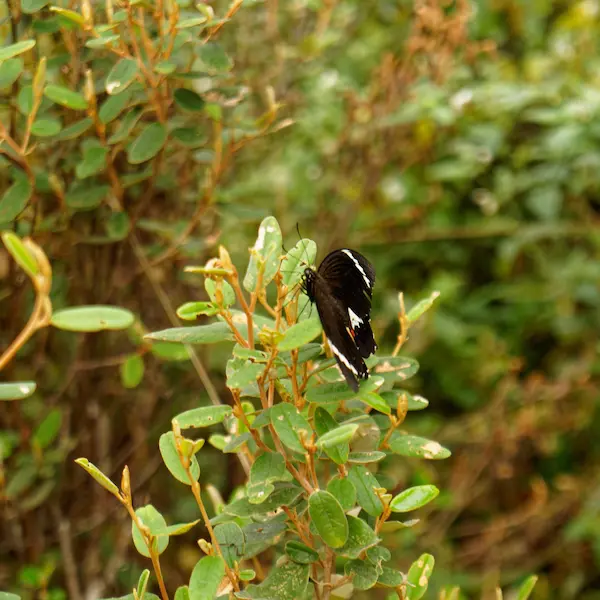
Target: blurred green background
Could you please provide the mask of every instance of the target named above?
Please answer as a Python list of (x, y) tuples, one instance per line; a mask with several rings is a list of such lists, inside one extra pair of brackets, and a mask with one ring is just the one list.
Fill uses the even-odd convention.
[[(50, 257), (54, 272), (53, 305), (108, 303), (130, 308), (141, 319), (137, 336), (116, 333), (76, 336), (52, 330), (38, 334), (0, 376), (3, 381), (36, 379), (36, 396), (0, 409), (2, 496), (0, 532), (0, 589), (47, 590), (47, 598), (98, 597), (131, 587), (142, 564), (132, 548), (126, 514), (72, 460), (83, 455), (114, 476), (128, 463), (139, 503), (150, 501), (182, 522), (194, 513), (190, 498), (171, 482), (157, 452), (157, 440), (175, 413), (208, 400), (196, 369), (169, 350), (144, 353), (144, 377), (133, 389), (124, 388), (119, 365), (139, 344), (140, 331), (169, 327), (168, 305), (205, 297), (200, 281), (182, 273), (185, 264), (202, 264), (224, 244), (242, 273), (261, 218), (273, 214), (281, 224), (288, 249), (297, 242), (296, 223), (302, 235), (317, 240), (320, 261), (334, 247), (349, 246), (363, 252), (378, 269), (372, 322), (381, 349), (392, 350), (397, 336), (398, 291), (404, 292), (407, 308), (436, 289), (442, 293), (435, 306), (412, 332), (403, 352), (417, 358), (422, 367), (408, 388), (431, 401), (427, 412), (411, 413), (404, 426), (413, 433), (432, 436), (454, 453), (443, 463), (400, 460), (386, 466), (391, 481), (436, 484), (442, 492), (415, 528), (397, 534), (395, 565), (403, 569), (422, 551), (437, 558), (430, 597), (447, 586), (460, 585), (466, 598), (492, 598), (495, 585), (515, 583), (532, 571), (541, 575), (534, 598), (600, 599), (600, 456), (598, 399), (600, 308), (600, 3), (596, 0), (420, 0), (247, 0), (217, 38), (231, 60), (212, 89), (202, 76), (185, 83), (226, 111), (229, 130), (246, 130), (247, 142), (234, 153), (210, 197), (195, 205), (204, 188), (209, 149), (166, 153), (154, 172), (132, 185), (124, 204), (130, 230), (122, 235), (108, 204), (68, 210), (53, 197), (53, 172), (68, 183), (83, 149), (76, 143), (39, 139), (34, 152), (38, 209), (28, 208), (10, 228), (33, 236)], [(3, 4), (2, 34), (10, 44), (23, 34), (36, 38), (57, 78), (69, 64), (69, 44), (76, 44), (77, 30), (51, 30), (53, 15), (45, 6), (10, 22), (13, 3)], [(0, 249), (0, 348), (6, 347), (24, 325), (33, 296), (27, 282)], [(216, 485), (225, 497), (244, 479), (236, 458), (206, 448), (202, 478)], [(223, 370), (230, 348), (217, 346), (199, 352), (215, 390), (227, 402)], [(177, 581), (200, 555), (193, 538), (165, 556), (163, 570)], [(36, 69), (28, 60), (20, 79), (2, 88), (3, 118), (8, 116)], [(277, 124), (266, 134), (257, 124), (272, 94), (279, 105)], [(104, 75), (110, 66), (82, 52), (82, 60)], [(10, 186), (9, 161), (2, 162), (1, 185)], [(208, 2), (219, 16), (227, 11), (226, 3)], [(183, 11), (194, 11), (193, 3), (180, 2)], [(99, 104), (106, 95), (97, 85)], [(134, 231), (140, 246), (129, 243)]]

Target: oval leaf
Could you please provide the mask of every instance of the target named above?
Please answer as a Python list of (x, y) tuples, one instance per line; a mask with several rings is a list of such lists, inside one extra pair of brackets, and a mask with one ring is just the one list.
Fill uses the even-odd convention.
[(316, 244), (313, 240), (307, 239), (301, 239), (285, 256), (281, 264), (282, 282), (291, 290), (300, 282), (306, 268), (314, 263), (316, 258), (317, 248)]
[(33, 48), (36, 44), (36, 40), (25, 40), (0, 48), (0, 62), (5, 60), (21, 54)]
[(329, 431), (317, 439), (316, 446), (319, 448), (330, 448), (336, 445), (349, 442), (358, 428), (359, 424), (345, 424)]
[(213, 600), (216, 596), (222, 579), (225, 574), (225, 564), (222, 558), (218, 556), (204, 556), (195, 566), (190, 577), (189, 592), (189, 596), (190, 600)]
[(409, 585), (406, 586), (406, 594), (407, 600), (420, 600), (427, 591), (429, 580), (431, 576), (435, 562), (434, 557), (429, 554), (422, 554), (420, 558), (411, 565), (407, 577), (407, 581)]
[(30, 396), (36, 391), (36, 383), (32, 381), (26, 382), (0, 383), (0, 401), (4, 401), (21, 400)]
[(125, 309), (117, 307), (99, 305), (76, 307), (56, 311), (52, 316), (51, 323), (53, 326), (63, 330), (79, 332), (96, 332), (104, 330), (123, 330), (129, 328), (134, 322), (135, 318), (132, 312)]
[(81, 94), (63, 86), (52, 84), (45, 86), (44, 95), (49, 99), (62, 106), (76, 110), (84, 110), (88, 108), (88, 103), (85, 97)]
[(439, 489), (433, 485), (422, 485), (409, 488), (405, 490), (393, 498), (389, 506), (393, 512), (408, 512), (420, 508), (437, 497), (439, 493)]
[[(186, 471), (183, 467), (176, 447), (174, 432), (167, 432), (162, 434), (159, 440), (159, 449), (164, 462), (171, 474), (179, 481), (187, 485), (191, 485), (191, 482)], [(200, 475), (200, 468), (196, 457), (192, 455), (190, 465), (190, 472), (194, 480), (197, 481)]]
[(127, 89), (128, 86), (133, 82), (137, 75), (138, 71), (138, 67), (135, 60), (127, 58), (123, 58), (116, 63), (108, 74), (106, 81), (106, 90), (109, 95), (114, 95), (119, 94)]
[[(165, 529), (167, 526), (165, 519), (151, 504), (138, 508), (135, 512), (141, 521), (143, 525), (145, 525), (151, 530)], [(132, 521), (132, 537), (137, 551), (143, 556), (149, 558), (150, 554), (149, 550), (142, 534), (134, 521)], [(159, 554), (165, 551), (169, 543), (169, 536), (155, 536), (152, 542), (154, 551)]]
[(292, 450), (303, 454), (305, 450), (301, 442), (301, 437), (308, 442), (312, 433), (312, 430), (308, 422), (297, 410), (294, 406), (288, 403), (280, 403), (271, 408), (271, 422), (278, 436), (285, 445)]
[(452, 453), (437, 442), (421, 437), (394, 432), (388, 442), (388, 446), (391, 451), (402, 456), (422, 458), (432, 460), (441, 460), (450, 457)]
[(277, 346), (280, 351), (286, 351), (298, 348), (310, 342), (321, 333), (322, 329), (320, 319), (316, 315), (307, 320), (297, 323), (285, 331), (284, 335)]
[(232, 413), (231, 406), (210, 406), (198, 408), (183, 412), (175, 417), (172, 421), (176, 421), (181, 429), (205, 427), (223, 422), (224, 418)]
[(259, 282), (259, 273), (262, 273), (261, 284), (262, 288), (266, 287), (278, 271), (280, 260), (280, 256), (282, 249), (282, 236), (279, 224), (274, 217), (266, 217), (261, 223), (256, 241), (251, 251), (251, 255), (249, 265), (243, 281), (244, 288), (250, 292), (254, 292)]
[(74, 461), (90, 474), (101, 486), (114, 495), (118, 497), (119, 495), (119, 491), (116, 485), (93, 464), (85, 458), (79, 458)]
[(8, 223), (14, 220), (26, 207), (32, 194), (33, 190), (31, 183), (27, 176), (24, 172), (17, 169), (12, 169), (13, 179), (13, 183), (4, 193), (0, 199), (0, 223)]
[(379, 516), (383, 511), (383, 506), (380, 499), (373, 489), (381, 487), (373, 474), (365, 467), (361, 465), (351, 467), (348, 473), (348, 477), (355, 487), (357, 494), (358, 503), (370, 516)]
[(310, 517), (319, 535), (327, 545), (333, 548), (338, 548), (343, 546), (346, 542), (348, 538), (349, 528), (347, 519), (342, 507), (335, 497), (331, 493), (321, 490), (317, 490), (310, 495), (308, 504)]
[(227, 324), (222, 322), (206, 325), (190, 327), (173, 328), (147, 334), (144, 338), (146, 339), (187, 344), (210, 344), (225, 341), (234, 341), (234, 336)]
[(165, 143), (167, 138), (167, 129), (160, 123), (151, 123), (144, 128), (136, 139), (130, 145), (127, 152), (129, 164), (139, 164), (151, 159), (161, 150)]

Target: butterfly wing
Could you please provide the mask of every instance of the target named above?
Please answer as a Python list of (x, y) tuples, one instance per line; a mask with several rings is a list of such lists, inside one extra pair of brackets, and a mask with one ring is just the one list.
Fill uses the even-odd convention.
[(356, 345), (349, 315), (346, 307), (331, 291), (327, 282), (317, 275), (314, 288), (315, 294), (315, 301), (324, 332), (330, 347), (343, 374), (348, 384), (354, 391), (358, 391), (358, 378), (366, 379), (368, 375), (368, 370), (357, 345)]
[(367, 259), (358, 252), (348, 249), (340, 249), (332, 252), (325, 257), (318, 269), (318, 273), (327, 283), (331, 292), (344, 307), (348, 315), (353, 333), (353, 339), (363, 359), (374, 353), (377, 347), (370, 324), (370, 317), (372, 290), (375, 280), (375, 269)]

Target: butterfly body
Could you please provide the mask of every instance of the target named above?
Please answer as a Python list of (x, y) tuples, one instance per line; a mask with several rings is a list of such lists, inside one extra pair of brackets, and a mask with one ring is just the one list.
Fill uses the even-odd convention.
[(364, 359), (371, 355), (377, 348), (370, 325), (370, 315), (372, 290), (375, 280), (375, 270), (365, 257), (351, 249), (340, 249), (332, 252), (325, 257), (318, 269), (306, 268), (302, 280), (302, 286), (310, 301), (316, 304), (319, 316), (330, 347), (347, 382), (354, 391), (358, 391), (358, 379), (368, 379), (368, 371)]

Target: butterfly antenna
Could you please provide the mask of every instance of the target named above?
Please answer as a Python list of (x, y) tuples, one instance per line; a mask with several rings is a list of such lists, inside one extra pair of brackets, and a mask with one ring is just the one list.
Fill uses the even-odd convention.
[[(299, 239), (302, 242), (303, 250), (302, 254), (308, 259), (308, 256), (306, 246), (303, 241), (304, 238), (301, 235), (299, 227), (299, 223), (297, 221), (296, 225), (296, 229), (298, 233)], [(307, 266), (308, 266), (308, 260), (304, 261), (300, 260)]]

